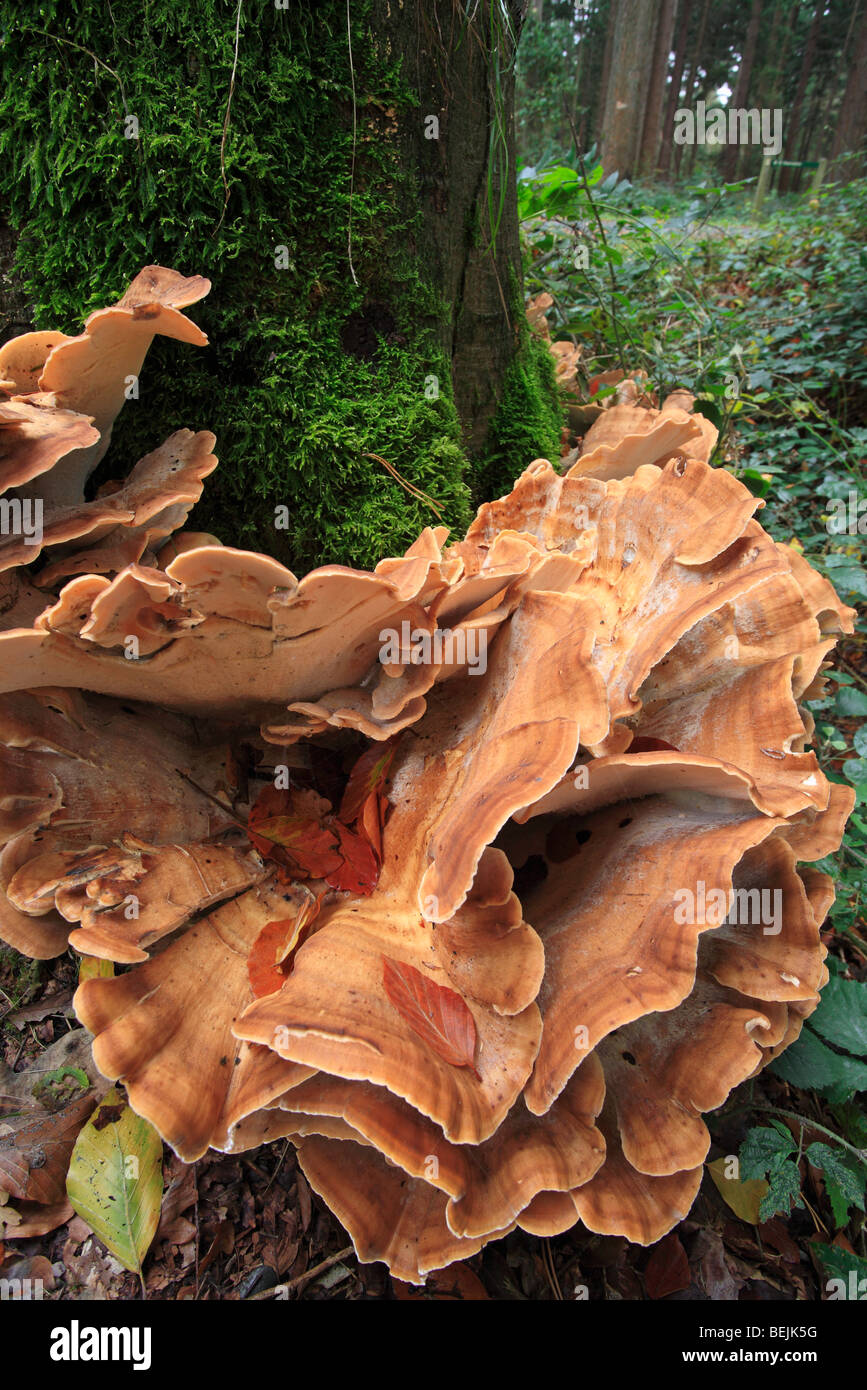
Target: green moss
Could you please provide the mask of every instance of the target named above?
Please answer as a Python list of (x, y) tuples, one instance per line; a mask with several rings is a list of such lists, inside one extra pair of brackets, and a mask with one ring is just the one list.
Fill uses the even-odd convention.
[(477, 470), (475, 488), (477, 501), (499, 496), (509, 491), (517, 475), (536, 457), (546, 457), (556, 464), (559, 457), (562, 414), (558, 401), (553, 357), (546, 345), (524, 328), (520, 349), (507, 373), (502, 398), (491, 427), (488, 449)]
[[(472, 501), (505, 489), (536, 454), (556, 454), (558, 422), (552, 363), (525, 331), (483, 460), (468, 460), (436, 329), (447, 314), (414, 247), (421, 215), (419, 194), (392, 133), (419, 105), (388, 40), (370, 22), (371, 0), (352, 0), (352, 72), (343, 0), (278, 10), (271, 0), (243, 5), (232, 101), (224, 131), (235, 47), (235, 7), (222, 0), (147, 0), (143, 6), (113, 5), (110, 13), (82, 0), (21, 0), (5, 19), (0, 65), (0, 193), (20, 234), (16, 271), (36, 310), (37, 326), (79, 332), (83, 314), (115, 299), (144, 263), (158, 263), (209, 276), (214, 289), (190, 314), (210, 336), (205, 350), (157, 338), (143, 370), (139, 398), (126, 406), (92, 488), (121, 475), (176, 428), (212, 429), (220, 463), (189, 523), (232, 543), (266, 551), (300, 571), (320, 562), (375, 563), (383, 554), (399, 552), (438, 517), (365, 453), (380, 454), (410, 483), (434, 497), (453, 532), (464, 529)], [(288, 529), (274, 527), (277, 507), (289, 508)], [(481, 237), (475, 215), (466, 230), (470, 243)], [(135, 115), (139, 139), (125, 138)]]
[[(234, 7), (217, 0), (151, 0), (143, 6), (113, 6), (112, 12), (63, 0), (22, 0), (6, 18), (0, 73), (0, 192), (20, 233), (16, 270), (35, 305), (37, 326), (78, 332), (83, 313), (115, 299), (144, 263), (159, 263), (212, 278), (212, 296), (190, 312), (211, 338), (204, 351), (157, 339), (144, 367), (138, 401), (128, 403), (116, 426), (111, 448), (91, 486), (120, 475), (175, 428), (213, 429), (221, 463), (190, 523), (227, 541), (266, 550), (300, 569), (325, 560), (366, 564), (401, 549), (437, 517), (364, 453), (377, 453), (441, 504), (445, 523), (460, 530), (469, 516), (468, 470), (446, 368), (434, 347), (435, 293), (411, 255), (420, 199), (409, 196), (389, 126), (417, 104), (388, 45), (371, 30), (366, 2), (351, 6), (357, 130), (354, 142), (352, 84), (343, 0), (279, 10), (272, 3), (244, 6), (225, 146), (221, 148), (234, 52)], [(364, 314), (373, 321), (360, 345), (344, 345), (348, 320)], [(289, 507), (289, 529), (274, 530), (277, 506)], [(424, 384), (435, 374), (440, 398), (428, 400)], [(125, 138), (131, 114), (137, 118), (139, 139)]]

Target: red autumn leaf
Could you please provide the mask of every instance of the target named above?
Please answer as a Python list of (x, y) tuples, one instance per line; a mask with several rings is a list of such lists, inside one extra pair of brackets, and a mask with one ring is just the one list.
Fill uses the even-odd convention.
[(247, 971), (254, 998), (258, 998), (275, 992), (281, 988), (287, 976), (279, 963), (283, 958), (283, 948), (288, 938), (295, 933), (295, 919), (273, 921), (266, 924), (256, 939), (247, 960)]
[(275, 816), (258, 823), (255, 833), (250, 833), (250, 838), (256, 848), (267, 856), (272, 853), (275, 846), (283, 850), (288, 858), (304, 875), (316, 878), (322, 878), (338, 869), (342, 861), (338, 849), (338, 843), (334, 832), (309, 819), (291, 816)]
[(388, 803), (380, 791), (369, 794), (363, 805), (357, 822), (358, 833), (364, 836), (369, 843), (379, 863), (382, 861), (382, 832), (384, 824), (383, 809)]
[(397, 747), (397, 738), (392, 738), (383, 743), (371, 745), (359, 758), (353, 767), (345, 789), (338, 814), (341, 821), (349, 825), (357, 819), (365, 802), (371, 793), (379, 791), (388, 775)]
[(340, 852), (343, 857), (340, 867), (326, 876), (326, 882), (333, 888), (369, 897), (376, 886), (379, 876), (379, 860), (367, 839), (336, 821), (333, 825), (339, 837)]
[(383, 982), (388, 999), (418, 1036), (449, 1065), (468, 1068), (481, 1080), (474, 1064), (474, 1058), (477, 1036), (474, 1018), (461, 996), (455, 992), (428, 979), (412, 966), (383, 956)]
[(281, 988), (289, 972), (291, 964), (290, 958), (297, 948), (310, 925), (317, 915), (320, 907), (320, 898), (308, 893), (308, 899), (293, 918), (275, 920), (266, 924), (257, 937), (248, 957), (247, 964), (248, 975), (254, 999), (275, 992)]
[(294, 789), (284, 791), (271, 786), (265, 788), (251, 809), (248, 821), (248, 835), (252, 844), (264, 857), (287, 863), (302, 876), (321, 878), (339, 869), (342, 861), (335, 832), (322, 824), (325, 812), (330, 809), (330, 803), (312, 793)]
[(646, 1287), (649, 1298), (659, 1299), (689, 1287), (691, 1282), (689, 1263), (685, 1250), (676, 1233), (673, 1232), (655, 1246), (652, 1252), (644, 1274)]

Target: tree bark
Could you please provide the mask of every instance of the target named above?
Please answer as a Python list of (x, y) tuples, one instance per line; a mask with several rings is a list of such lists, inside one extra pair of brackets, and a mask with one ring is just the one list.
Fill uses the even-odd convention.
[[(839, 113), (831, 148), (832, 176), (847, 181), (859, 175), (863, 168), (863, 149), (867, 126), (867, 16), (862, 16), (856, 47), (850, 60), (848, 78)], [(855, 155), (861, 152), (862, 159), (849, 158), (844, 160), (842, 156)]]
[(662, 133), (662, 120), (666, 91), (666, 81), (679, 0), (662, 0), (657, 26), (649, 83), (648, 98), (644, 115), (644, 126), (641, 141), (639, 160), (639, 169), (643, 176), (652, 178), (656, 171)]
[[(752, 9), (746, 32), (743, 51), (735, 88), (731, 101), (731, 106), (736, 109), (747, 108), (752, 72), (756, 53), (762, 8), (762, 0), (753, 0)], [(720, 164), (721, 179), (730, 183), (736, 178), (740, 147), (734, 143), (725, 147)]]
[(610, 76), (607, 89), (603, 121), (601, 148), (602, 162), (607, 173), (618, 172), (623, 177), (632, 177), (637, 169), (642, 123), (650, 76), (647, 58), (653, 47), (657, 0), (631, 0), (629, 7), (620, 6), (613, 33)]
[[(516, 351), (516, 316), (523, 311), (515, 291), (522, 281), (517, 218), (513, 46), (493, 52), (486, 25), (472, 36), (462, 35), (461, 16), (450, 0), (396, 8), (389, 0), (377, 0), (383, 31), (389, 33), (391, 45), (406, 55), (406, 70), (420, 99), (419, 121), (404, 123), (397, 133), (401, 166), (418, 172), (420, 200), (424, 214), (417, 254), (449, 312), (437, 328), (440, 345), (451, 363), (453, 392), (469, 453), (480, 453), (502, 394), (503, 382)], [(440, 124), (439, 140), (426, 139), (423, 116), (437, 114)], [(516, 38), (520, 21), (520, 4), (510, 6)]]
[(694, 0), (684, 0), (677, 22), (677, 34), (674, 61), (662, 125), (658, 169), (661, 177), (667, 177), (670, 169), (673, 146), (673, 129), (674, 115), (678, 105), (685, 61), (690, 23), (694, 7)]
[[(685, 108), (691, 107), (695, 96), (698, 65), (702, 54), (710, 6), (710, 0), (704, 0), (702, 11), (689, 63), (686, 84)], [(684, 146), (679, 145), (676, 149), (675, 156), (675, 171), (679, 176), (683, 154)], [(691, 147), (692, 161), (695, 157), (695, 146)]]
[(607, 97), (610, 79), (619, 4), (619, 0), (611, 0), (606, 29), (601, 75), (596, 100), (593, 128), (595, 141), (599, 144), (602, 139)]
[[(788, 131), (785, 143), (783, 157), (787, 161), (793, 159), (798, 145), (799, 130), (804, 100), (815, 57), (819, 30), (825, 7), (825, 0), (817, 0), (805, 47), (795, 98), (790, 109)], [(791, 170), (782, 168), (779, 184), (779, 193), (788, 192), (792, 184)]]

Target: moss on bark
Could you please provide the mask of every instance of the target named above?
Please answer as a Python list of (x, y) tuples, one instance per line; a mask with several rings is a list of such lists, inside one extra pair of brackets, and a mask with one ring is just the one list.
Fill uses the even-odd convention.
[[(157, 339), (93, 486), (122, 473), (176, 427), (214, 429), (221, 463), (190, 523), (231, 543), (266, 550), (298, 569), (329, 561), (370, 565), (384, 553), (397, 553), (437, 516), (365, 453), (376, 453), (439, 503), (446, 525), (464, 527), (480, 465), (467, 454), (467, 428), (457, 415), (444, 320), (453, 309), (439, 300), (441, 271), (426, 254), (424, 219), (430, 215), (402, 133), (425, 116), (395, 35), (384, 37), (375, 0), (352, 0), (350, 35), (343, 0), (278, 9), (274, 3), (241, 4), (236, 56), (235, 8), (217, 0), (151, 0), (143, 6), (105, 8), (84, 0), (21, 0), (8, 19), (0, 68), (0, 190), (19, 235), (15, 274), (34, 305), (35, 325), (77, 332), (83, 313), (113, 300), (144, 263), (161, 263), (213, 279), (212, 297), (191, 311), (211, 339), (204, 351)], [(512, 364), (482, 466), (490, 471), (494, 445), (500, 479), (519, 471), (540, 448), (542, 376), (526, 344)]]

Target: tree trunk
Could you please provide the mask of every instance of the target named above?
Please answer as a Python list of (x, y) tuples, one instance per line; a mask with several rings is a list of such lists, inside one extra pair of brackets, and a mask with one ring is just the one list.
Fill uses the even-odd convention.
[[(756, 52), (762, 9), (762, 0), (753, 0), (752, 9), (745, 37), (743, 52), (731, 104), (733, 109), (743, 109), (747, 107), (752, 73)], [(740, 148), (736, 143), (725, 146), (720, 163), (720, 174), (723, 181), (732, 182), (736, 177)]]
[[(862, 17), (856, 48), (849, 62), (848, 80), (841, 104), (831, 149), (832, 176), (847, 182), (861, 174), (863, 167), (863, 151), (865, 136), (867, 132), (867, 25), (867, 16)], [(861, 153), (861, 158), (843, 158)]]
[(644, 127), (640, 146), (639, 169), (644, 176), (652, 178), (656, 171), (662, 135), (662, 118), (666, 92), (666, 80), (679, 0), (662, 0), (657, 26), (649, 83), (648, 98), (644, 115)]
[[(825, 0), (817, 0), (805, 47), (796, 94), (788, 116), (788, 131), (782, 159), (788, 161), (793, 159), (798, 146), (799, 130), (804, 100), (815, 57), (820, 26), (825, 7)], [(792, 184), (790, 175), (792, 171), (782, 167), (778, 192), (783, 193), (788, 192)]]
[(684, 0), (679, 16), (673, 69), (662, 124), (661, 142), (658, 165), (660, 176), (664, 178), (668, 176), (674, 144), (673, 139), (673, 129), (674, 115), (678, 105), (687, 47), (689, 29), (694, 7), (694, 0)]
[[(697, 71), (703, 48), (706, 29), (710, 6), (710, 0), (704, 0), (702, 11), (689, 63), (686, 85), (685, 108), (692, 107), (695, 96), (697, 84)], [(680, 174), (684, 146), (680, 145), (675, 148), (675, 168), (676, 176)], [(692, 161), (695, 157), (695, 145), (691, 147)]]
[(657, 0), (631, 0), (628, 7), (619, 6), (613, 34), (610, 74), (607, 87), (602, 131), (601, 150), (602, 162), (607, 173), (618, 171), (622, 177), (632, 177), (636, 172), (644, 111), (650, 76), (648, 56), (653, 50)]
[(617, 27), (619, 0), (610, 0), (608, 19), (606, 30), (601, 75), (596, 99), (593, 128), (595, 141), (601, 143), (603, 131), (615, 38)]
[[(468, 450), (474, 456), (482, 452), (515, 351), (517, 319), (524, 309), (514, 292), (521, 280), (515, 183), (514, 97), (513, 48), (492, 51), (487, 30), (461, 41), (461, 28), (451, 0), (395, 8), (388, 0), (377, 0), (383, 33), (390, 32), (391, 42), (404, 53), (407, 74), (420, 100), (419, 119), (401, 122), (395, 134), (397, 159), (406, 170), (417, 170), (422, 217), (415, 251), (449, 311), (438, 324), (438, 340), (451, 365), (453, 393)], [(424, 114), (439, 115), (439, 140), (425, 138)]]
[[(326, 0), (315, 6), (226, 7), (222, 0), (150, 0), (146, 9), (115, 7), (111, 25), (98, 5), (76, 6), (59, 26), (39, 0), (22, 0), (8, 16), (0, 60), (6, 119), (16, 128), (17, 145), (0, 167), (0, 197), (19, 236), (16, 273), (40, 326), (75, 332), (82, 312), (114, 301), (146, 262), (208, 275), (214, 287), (195, 315), (211, 339), (204, 351), (161, 340), (148, 357), (138, 399), (121, 414), (111, 450), (134, 459), (179, 426), (214, 429), (221, 460), (193, 522), (228, 542), (266, 550), (297, 570), (325, 560), (369, 564), (381, 553), (396, 553), (438, 515), (370, 456), (378, 455), (438, 504), (445, 523), (458, 529), (470, 515), (471, 492), (507, 482), (538, 454), (555, 455), (560, 433), (550, 356), (528, 337), (523, 312), (515, 185), (513, 58), (523, 5), (482, 7), (473, 18), (450, 0), (352, 0)], [(135, 112), (141, 139), (123, 138), (127, 113)], [(75, 127), (55, 116), (72, 93)], [(290, 527), (275, 534), (277, 504), (290, 514)]]

